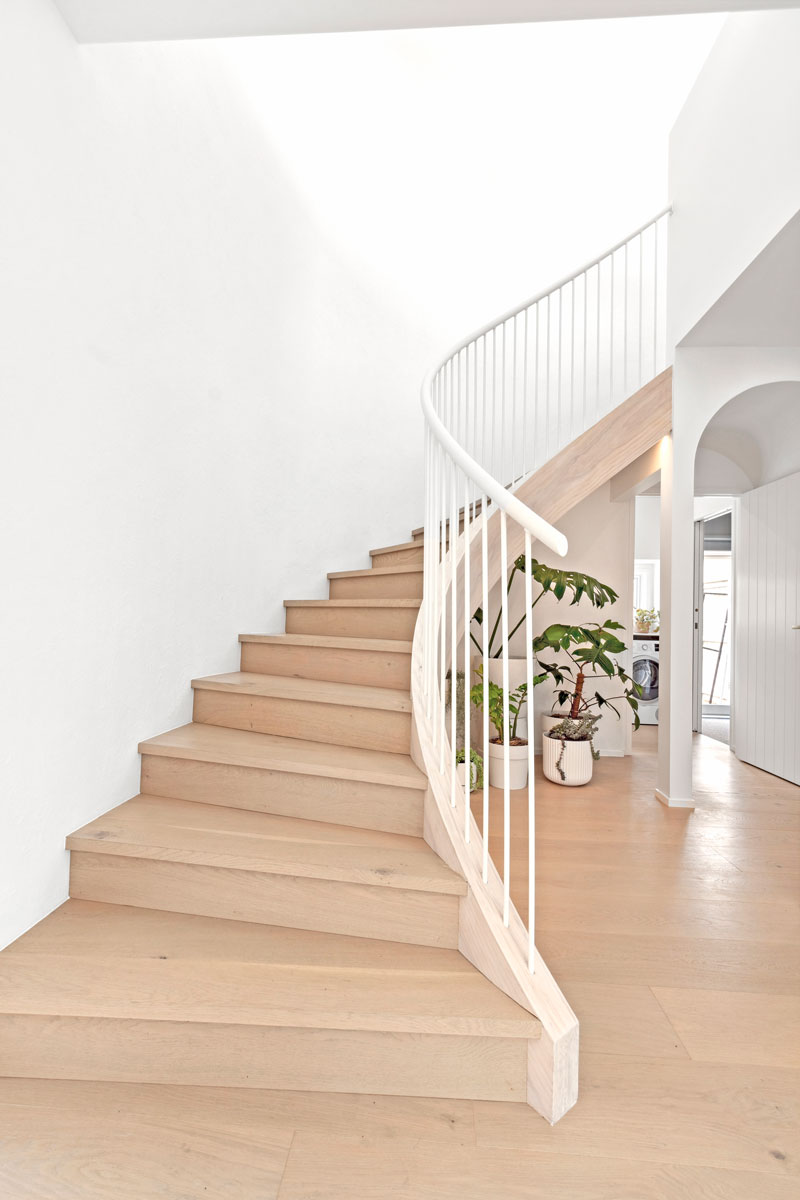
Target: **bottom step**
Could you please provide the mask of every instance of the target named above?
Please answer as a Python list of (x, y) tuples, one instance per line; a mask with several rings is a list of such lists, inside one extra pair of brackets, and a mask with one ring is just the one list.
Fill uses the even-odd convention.
[(0, 955), (0, 1063), (9, 1076), (84, 1079), (525, 1101), (528, 1042), (540, 1035), (539, 1022), (492, 985), (457, 952), (71, 900)]

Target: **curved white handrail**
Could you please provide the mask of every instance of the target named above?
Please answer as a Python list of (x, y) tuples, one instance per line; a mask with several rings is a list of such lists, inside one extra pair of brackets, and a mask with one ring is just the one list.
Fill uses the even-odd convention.
[(500, 484), (478, 463), (471, 457), (448, 431), (436, 414), (428, 392), (423, 386), (422, 405), (428, 429), (456, 466), (466, 475), (482, 494), (486, 496), (501, 510), (514, 520), (534, 538), (543, 542), (561, 556), (566, 554), (568, 545), (566, 537), (522, 502), (511, 492)]
[[(530, 1057), (529, 1101), (553, 1121), (574, 1103), (577, 1084), (577, 1022), (535, 948), (535, 820), (533, 703), (528, 703), (524, 724), (515, 728), (527, 738), (528, 861), (521, 891), (529, 896), (527, 929), (510, 898), (511, 728), (515, 713), (516, 663), (510, 652), (510, 602), (502, 582), (509, 576), (509, 544), (524, 545), (524, 694), (533, 695), (533, 673), (530, 569), (534, 541), (563, 556), (568, 546), (563, 534), (514, 495), (514, 486), (662, 370), (666, 359), (664, 239), (659, 236), (672, 209), (668, 208), (571, 275), (462, 339), (424, 380), (421, 399), (426, 431), (426, 497), (423, 599), (412, 652), (412, 697), (418, 745), (415, 754), (430, 783), (439, 825), (426, 816), (426, 834), (449, 862), (456, 862), (470, 885), (459, 946), (486, 974), (541, 1018), (545, 1032), (541, 1047)], [(481, 750), (485, 777), (481, 795), (470, 791), (471, 770), (457, 781), (456, 751)], [(471, 643), (481, 643), (481, 717), (477, 722), (471, 704), (458, 698), (462, 672), (465, 691), (475, 680)], [(489, 854), (487, 835), (494, 805), (502, 805), (502, 853), (496, 865)], [(494, 594), (501, 653), (489, 655), (490, 601)], [(490, 739), (490, 688), (500, 685), (503, 699), (491, 716), (499, 736)], [(498, 788), (488, 786), (489, 760), (500, 775)], [(482, 621), (476, 626), (473, 611), (475, 594), (481, 597)], [(509, 538), (508, 521), (519, 527), (520, 537)]]

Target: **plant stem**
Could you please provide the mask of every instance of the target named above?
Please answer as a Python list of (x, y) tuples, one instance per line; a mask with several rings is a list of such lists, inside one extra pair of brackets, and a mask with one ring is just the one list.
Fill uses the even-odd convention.
[(583, 672), (579, 671), (577, 676), (574, 695), (570, 711), (570, 718), (574, 720), (578, 718), (582, 698), (582, 694), (584, 683), (584, 676)]

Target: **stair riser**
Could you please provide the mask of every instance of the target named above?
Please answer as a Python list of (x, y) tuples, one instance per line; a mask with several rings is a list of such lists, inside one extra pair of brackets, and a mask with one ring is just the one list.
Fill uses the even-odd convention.
[(383, 886), (239, 870), (205, 865), (73, 851), (71, 855), (70, 892), (72, 898), (324, 932), (450, 948), (457, 948), (459, 897)]
[(409, 574), (362, 576), (329, 580), (329, 594), (331, 599), (387, 599), (392, 598), (417, 599), (422, 597), (423, 585), (422, 573), (417, 571)]
[(408, 692), (410, 688), (410, 653), (397, 653), (288, 645), (279, 643), (243, 642), (241, 646), (241, 670), (247, 672), (391, 688)]
[(268, 770), (262, 768), (143, 754), (141, 770), (141, 791), (150, 794), (344, 825), (419, 836), (423, 833), (423, 791), (364, 781)]
[(194, 722), (364, 749), (382, 750), (393, 753), (408, 753), (410, 748), (411, 713), (302, 701), (281, 697), (255, 696), (234, 692), (194, 689)]
[(422, 565), (424, 554), (422, 545), (413, 547), (401, 550), (388, 551), (371, 555), (371, 565), (376, 568), (409, 564)]
[(390, 1095), (404, 1095), (525, 1102), (527, 1041), (515, 1039), (261, 1027), (241, 1025), (59, 1016), (0, 1015), (0, 1057), (5, 1075), (20, 1078), (47, 1078)]
[(417, 617), (417, 608), (338, 608), (310, 607), (310, 608), (286, 608), (286, 633), (321, 634), (367, 638), (384, 638), (408, 641), (412, 640)]

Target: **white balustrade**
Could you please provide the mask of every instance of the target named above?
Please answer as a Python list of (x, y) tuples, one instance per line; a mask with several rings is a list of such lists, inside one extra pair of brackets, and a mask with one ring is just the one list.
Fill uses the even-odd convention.
[[(534, 541), (562, 556), (568, 548), (564, 536), (514, 496), (514, 489), (555, 454), (663, 370), (666, 364), (665, 306), (667, 210), (570, 277), (480, 329), (457, 345), (424, 381), (426, 499), (424, 553), (424, 598), (414, 646), (413, 690), (426, 770), (439, 796), (447, 796), (465, 845), (475, 850), (476, 877), (467, 881), (495, 898), (506, 928), (511, 918), (511, 848), (509, 603), (506, 586), (496, 586), (508, 578), (508, 522), (524, 530), (525, 662), (527, 763), (528, 855), (520, 890), (528, 892), (527, 965), (535, 970), (535, 802), (531, 560)], [(489, 714), (490, 636), (498, 615), (503, 703), (503, 787), (494, 794), (488, 779), (493, 732)], [(479, 645), (483, 701), (480, 722), (470, 710), (470, 685), (478, 680), (471, 663), (470, 641)], [(495, 862), (488, 852), (493, 804), (501, 804), (502, 853)], [(473, 741), (483, 760), (483, 789), (472, 808), (470, 749)], [(458, 745), (458, 672), (464, 671), (463, 746)], [(483, 618), (479, 626), (472, 618), (477, 579)], [(456, 754), (465, 750), (464, 785), (457, 779)], [(499, 614), (489, 614), (492, 594), (498, 594)]]

